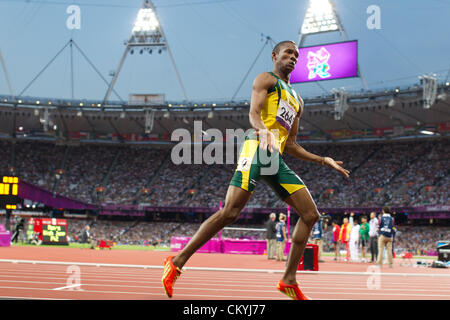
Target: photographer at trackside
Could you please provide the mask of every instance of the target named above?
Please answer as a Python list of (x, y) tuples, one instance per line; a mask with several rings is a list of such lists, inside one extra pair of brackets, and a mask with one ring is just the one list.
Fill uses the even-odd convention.
[(323, 234), (327, 227), (328, 222), (331, 217), (330, 217), (324, 213), (321, 213), (320, 216), (319, 220), (315, 223), (312, 229), (312, 233), (313, 243), (318, 246), (318, 254), (319, 262), (325, 262), (320, 258), (322, 257), (323, 247)]
[(379, 229), (378, 248), (378, 255), (377, 264), (381, 269), (383, 261), (383, 252), (386, 247), (387, 260), (390, 268), (393, 268), (393, 255), (392, 251), (393, 235), (394, 220), (391, 215), (391, 211), (389, 207), (383, 207), (382, 211), (382, 215), (380, 219)]

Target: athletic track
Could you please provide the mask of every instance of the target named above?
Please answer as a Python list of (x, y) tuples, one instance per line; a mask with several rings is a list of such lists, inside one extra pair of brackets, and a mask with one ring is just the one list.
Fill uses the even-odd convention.
[[(162, 265), (164, 258), (173, 253), (152, 251), (98, 250), (52, 247), (0, 247), (0, 299), (69, 299), (92, 300), (168, 300), (161, 285)], [(302, 291), (317, 301), (322, 299), (331, 300), (450, 300), (450, 270), (407, 266), (401, 266), (403, 260), (396, 258), (393, 270), (384, 265), (379, 275), (370, 271), (371, 264), (359, 263), (334, 262), (331, 257), (325, 257), (325, 263), (321, 263), (319, 272), (299, 272), (298, 277)], [(174, 291), (174, 300), (286, 300), (288, 298), (275, 290), (284, 268), (284, 263), (266, 259), (267, 256), (222, 254), (206, 254), (196, 253), (185, 267), (184, 272), (177, 282)], [(78, 282), (74, 270), (79, 270)]]

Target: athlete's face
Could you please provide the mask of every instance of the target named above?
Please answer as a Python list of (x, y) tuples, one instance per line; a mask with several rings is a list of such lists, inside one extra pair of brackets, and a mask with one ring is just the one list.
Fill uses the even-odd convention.
[(298, 49), (294, 43), (285, 43), (280, 49), (278, 53), (273, 53), (273, 59), (275, 68), (286, 73), (290, 74), (294, 69), (298, 60), (299, 54)]

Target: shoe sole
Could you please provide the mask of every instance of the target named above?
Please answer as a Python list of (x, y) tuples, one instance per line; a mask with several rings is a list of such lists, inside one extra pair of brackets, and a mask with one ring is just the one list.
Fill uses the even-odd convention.
[(161, 280), (164, 290), (168, 298), (169, 298), (173, 297), (169, 295), (166, 289), (164, 282), (164, 280)]

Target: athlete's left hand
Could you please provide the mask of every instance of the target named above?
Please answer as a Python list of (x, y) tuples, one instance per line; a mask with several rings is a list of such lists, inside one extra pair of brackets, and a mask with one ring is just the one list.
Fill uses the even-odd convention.
[(347, 170), (340, 166), (344, 163), (341, 161), (336, 161), (333, 159), (329, 157), (324, 157), (324, 164), (327, 165), (332, 168), (344, 175), (347, 178), (349, 178), (349, 170)]

